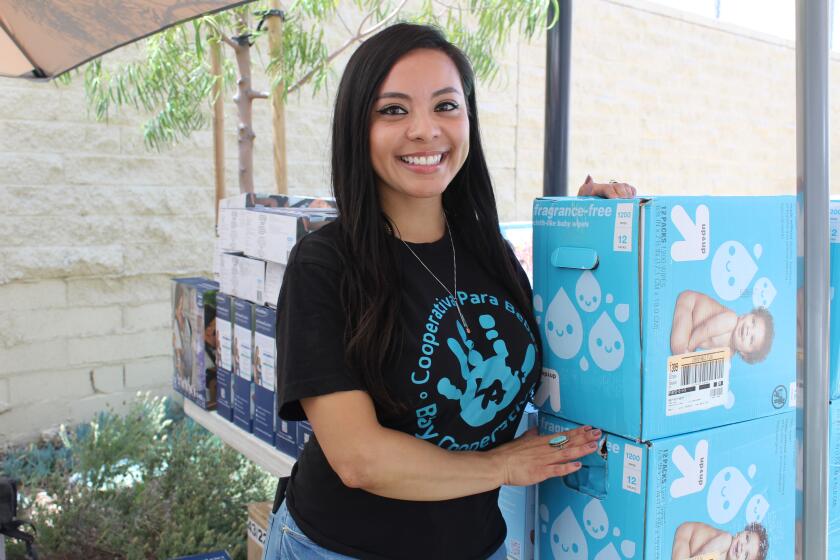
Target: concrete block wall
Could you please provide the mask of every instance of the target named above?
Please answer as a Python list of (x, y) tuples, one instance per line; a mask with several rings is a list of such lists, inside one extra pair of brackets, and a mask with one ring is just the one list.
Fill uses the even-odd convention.
[[(139, 389), (162, 393), (171, 392), (170, 278), (210, 273), (213, 237), (213, 168), (211, 131), (201, 131), (169, 151), (151, 152), (142, 147), (142, 116), (123, 111), (104, 125), (88, 117), (80, 78), (67, 88), (0, 79), (0, 445), (30, 440), (64, 422), (83, 422), (108, 404), (120, 409)], [(635, 0), (589, 0), (575, 3), (571, 105), (570, 189), (573, 193), (588, 172), (601, 182), (613, 178), (629, 181), (647, 193), (783, 193), (795, 189), (795, 105), (793, 44)], [(528, 43), (514, 39), (500, 56), (502, 65), (498, 81), (478, 86), (479, 115), (502, 220), (529, 219), (532, 199), (542, 193), (543, 124), (545, 97), (545, 38)], [(290, 97), (286, 115), (290, 192), (300, 194), (329, 194), (329, 139), (332, 99), (346, 54), (325, 90), (315, 97), (306, 88)], [(267, 102), (255, 102), (257, 190), (272, 190), (271, 118)], [(233, 104), (226, 106), (225, 171), (228, 193), (238, 191)], [(139, 55), (135, 46), (108, 55), (112, 63)], [(831, 76), (836, 86), (838, 58), (833, 56)], [(840, 116), (840, 99), (833, 100), (834, 123)], [(831, 142), (839, 140), (834, 126)], [(267, 84), (258, 74), (256, 84)]]

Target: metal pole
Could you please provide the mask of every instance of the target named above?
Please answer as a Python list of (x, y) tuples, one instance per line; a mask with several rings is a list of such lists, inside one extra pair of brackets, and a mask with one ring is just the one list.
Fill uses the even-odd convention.
[[(545, 111), (544, 168), (544, 196), (562, 196), (568, 193), (569, 103), (570, 79), (572, 0), (557, 0), (559, 15), (558, 21), (547, 33), (546, 84)], [(551, 2), (547, 19), (551, 22), (554, 18), (554, 3)]]
[(828, 437), (828, 323), (829, 237), (828, 210), (829, 189), (828, 112), (828, 0), (796, 0), (797, 129), (797, 190), (801, 214), (798, 226), (798, 234), (804, 242), (804, 259), (799, 260), (800, 276), (805, 291), (799, 311), (804, 354), (798, 369), (798, 384), (801, 394), (798, 399), (797, 426), (801, 439), (802, 499), (798, 506), (797, 523), (801, 524), (801, 534), (798, 548), (802, 558), (809, 560), (825, 559), (827, 555)]

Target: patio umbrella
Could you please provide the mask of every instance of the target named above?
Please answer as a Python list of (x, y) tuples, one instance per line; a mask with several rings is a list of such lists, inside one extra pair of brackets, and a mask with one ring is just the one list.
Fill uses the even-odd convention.
[(110, 51), (153, 34), (169, 27), (200, 16), (224, 10), (254, 0), (0, 0), (0, 76), (34, 79), (49, 79), (79, 66)]

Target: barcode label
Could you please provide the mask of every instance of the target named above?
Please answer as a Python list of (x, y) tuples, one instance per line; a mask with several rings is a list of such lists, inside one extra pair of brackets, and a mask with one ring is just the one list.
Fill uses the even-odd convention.
[(693, 385), (710, 381), (719, 380), (723, 378), (724, 364), (725, 363), (723, 358), (681, 366), (681, 386)]
[(701, 410), (705, 410), (725, 404), (728, 398), (729, 376), (731, 357), (730, 348), (721, 348), (706, 351), (690, 353), (669, 357), (668, 362), (666, 398), (666, 417)]

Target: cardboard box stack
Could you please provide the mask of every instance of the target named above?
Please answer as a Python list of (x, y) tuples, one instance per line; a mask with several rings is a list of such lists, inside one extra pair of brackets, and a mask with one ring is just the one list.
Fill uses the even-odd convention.
[(278, 422), (276, 411), (275, 384), (276, 357), (274, 336), (276, 321), (276, 305), (286, 265), (293, 246), (306, 234), (318, 229), (336, 218), (335, 201), (328, 198), (246, 193), (220, 200), (215, 252), (213, 261), (215, 281), (199, 278), (176, 279), (173, 283), (173, 338), (175, 369), (175, 388), (205, 408), (215, 408), (219, 415), (295, 458), (312, 432), (308, 423)]
[(538, 558), (638, 558), (657, 559), (790, 558), (794, 557), (796, 284), (795, 198), (789, 197), (655, 197), (651, 199), (607, 200), (584, 198), (541, 198), (534, 204), (534, 302), (544, 348), (542, 381), (534, 402), (540, 407), (540, 431), (547, 434), (587, 424), (604, 430), (600, 451), (584, 458), (582, 470), (569, 477), (551, 479), (538, 486)]

